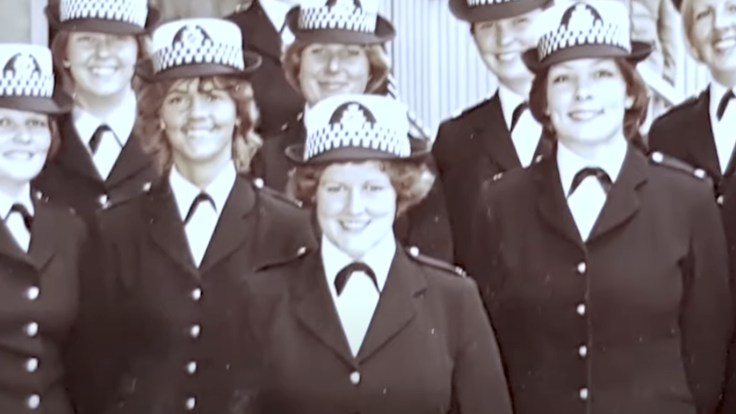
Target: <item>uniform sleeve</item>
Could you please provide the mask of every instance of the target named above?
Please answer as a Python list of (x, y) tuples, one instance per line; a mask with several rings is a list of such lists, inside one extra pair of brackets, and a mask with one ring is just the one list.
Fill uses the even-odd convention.
[(455, 362), (455, 367), (453, 375), (453, 398), (458, 407), (461, 414), (483, 414), (487, 413), (502, 414), (512, 414), (511, 402), (500, 355), (494, 332), (483, 308), (476, 284), (470, 279), (466, 279), (469, 283), (464, 295), (462, 311), (462, 320), (460, 332), (460, 347)]
[(720, 218), (720, 213), (708, 186), (703, 186), (702, 192), (695, 195), (693, 203), (690, 255), (684, 269), (684, 294), (681, 306), (680, 324), (683, 337), (683, 358), (689, 384), (700, 414), (712, 413), (718, 404), (722, 388), (727, 349), (731, 337), (733, 316), (729, 284), (727, 245)]

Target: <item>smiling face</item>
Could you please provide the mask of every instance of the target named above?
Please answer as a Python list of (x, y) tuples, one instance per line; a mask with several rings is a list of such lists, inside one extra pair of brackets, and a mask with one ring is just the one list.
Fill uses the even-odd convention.
[(236, 103), (227, 90), (221, 88), (212, 80), (203, 81), (195, 78), (175, 82), (169, 89), (160, 110), (160, 118), (163, 123), (165, 133), (172, 149), (173, 162), (183, 171), (186, 166), (208, 164), (224, 165), (232, 160), (233, 138), (237, 120), (237, 112)]
[(326, 237), (349, 256), (359, 259), (391, 231), (396, 214), (397, 194), (388, 175), (378, 162), (370, 161), (361, 163), (352, 163), (332, 164), (325, 169), (320, 178), (316, 194), (316, 211), (320, 228)]
[(88, 32), (71, 32), (69, 36), (64, 63), (69, 69), (77, 92), (92, 96), (105, 97), (115, 95), (123, 92), (130, 88), (138, 55), (138, 43), (134, 36), (128, 35), (117, 35)]
[(627, 85), (620, 68), (613, 59), (581, 59), (561, 63), (551, 67), (548, 74), (546, 91), (547, 97), (547, 106), (546, 113), (550, 118), (558, 140), (588, 145), (606, 142), (610, 139), (623, 134), (624, 115), (633, 105), (634, 99), (627, 94)]
[(51, 130), (49, 120), (47, 115), (30, 112), (0, 108), (0, 183), (12, 183), (16, 185), (21, 185), (29, 182), (41, 172), (51, 145)]
[(692, 6), (692, 28), (689, 35), (689, 39), (700, 58), (716, 75), (723, 73), (736, 73), (736, 0), (694, 0)]
[(361, 94), (365, 92), (370, 78), (370, 64), (366, 51), (362, 46), (356, 45), (326, 44), (311, 44), (304, 49), (301, 56), (301, 63), (298, 76), (302, 93), (309, 104), (313, 105), (327, 97), (345, 94)]
[(473, 25), (473, 36), (482, 59), (486, 65), (498, 78), (501, 83), (512, 89), (518, 89), (520, 84), (525, 85), (530, 83), (533, 77), (524, 64), (521, 58), (522, 53), (527, 50), (536, 47), (539, 39), (534, 23), (542, 13), (541, 8), (516, 17), (496, 21), (478, 22)]

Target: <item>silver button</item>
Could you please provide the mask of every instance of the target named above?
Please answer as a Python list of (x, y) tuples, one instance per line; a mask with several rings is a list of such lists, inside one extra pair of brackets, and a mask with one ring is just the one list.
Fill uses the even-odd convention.
[(355, 371), (350, 374), (350, 381), (353, 385), (357, 385), (359, 384), (361, 379), (361, 374), (357, 371)]
[(31, 358), (26, 361), (25, 366), (26, 371), (32, 373), (36, 371), (38, 367), (38, 359), (36, 358)]
[(579, 347), (578, 352), (580, 356), (580, 357), (584, 358), (587, 356), (588, 350), (587, 346), (584, 345)]
[(254, 181), (253, 180), (255, 186), (260, 189), (261, 188), (263, 188), (265, 184), (263, 179), (261, 178), (255, 178)]
[(108, 204), (109, 200), (108, 196), (105, 194), (104, 194), (99, 197), (99, 204), (102, 206), (104, 206)]
[(581, 400), (587, 400), (589, 396), (589, 392), (587, 388), (581, 388), (579, 391), (579, 396)]
[(190, 336), (193, 338), (198, 338), (201, 332), (201, 328), (200, 325), (195, 325), (197, 324), (190, 326)]
[(40, 405), (40, 396), (36, 394), (32, 394), (27, 398), (26, 403), (27, 407), (32, 410), (33, 410), (37, 409)]
[(702, 179), (706, 177), (706, 172), (702, 169), (698, 168), (693, 171), (695, 176)]
[(718, 205), (723, 205), (724, 201), (724, 197), (723, 195), (719, 195), (716, 200)]
[(416, 257), (418, 256), (420, 252), (418, 247), (414, 246), (409, 248), (409, 254), (412, 256)]
[(655, 152), (651, 154), (651, 157), (654, 162), (659, 163), (663, 162), (664, 158), (663, 154), (659, 152)]
[(187, 364), (186, 369), (189, 374), (193, 374), (196, 373), (197, 369), (197, 364), (195, 361), (191, 361)]
[(25, 324), (24, 330), (27, 336), (31, 337), (35, 337), (38, 333), (39, 327), (38, 323), (34, 322), (31, 322), (26, 325)]
[(585, 262), (582, 262), (577, 265), (577, 269), (578, 273), (582, 274), (586, 274), (585, 273), (587, 269), (587, 266)]
[(195, 408), (196, 404), (196, 399), (193, 397), (191, 397), (187, 399), (185, 403), (185, 406), (187, 410), (192, 410)]
[(582, 316), (584, 316), (586, 313), (586, 308), (585, 304), (579, 304), (577, 307), (577, 313)]
[(33, 301), (37, 299), (39, 297), (40, 293), (40, 289), (35, 286), (31, 286), (26, 292), (26, 296), (29, 300)]
[(147, 182), (143, 184), (141, 189), (145, 192), (149, 192), (150, 191), (152, 187), (152, 183), (151, 182)]
[(298, 249), (297, 254), (298, 256), (302, 256), (306, 253), (307, 249), (305, 246), (302, 246)]
[(200, 300), (202, 295), (202, 291), (201, 288), (196, 288), (192, 291), (191, 296), (194, 301), (198, 301)]

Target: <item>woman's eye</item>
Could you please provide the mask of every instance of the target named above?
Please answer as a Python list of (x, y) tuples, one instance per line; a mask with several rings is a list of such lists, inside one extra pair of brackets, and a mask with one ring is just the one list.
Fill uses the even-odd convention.
[(557, 84), (560, 83), (567, 81), (569, 79), (568, 76), (564, 75), (558, 75), (560, 76), (553, 77), (553, 83)]
[(45, 127), (48, 125), (47, 121), (41, 120), (31, 120), (30, 122), (29, 120), (29, 125), (33, 127)]
[(597, 78), (607, 78), (613, 76), (613, 73), (607, 70), (600, 70), (595, 73)]
[(10, 125), (11, 123), (9, 119), (5, 118), (0, 118), (0, 126), (5, 127)]

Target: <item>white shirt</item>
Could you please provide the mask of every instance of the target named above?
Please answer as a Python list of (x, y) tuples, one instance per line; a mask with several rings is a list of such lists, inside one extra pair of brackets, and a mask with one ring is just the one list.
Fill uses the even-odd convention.
[(512, 141), (518, 157), (523, 167), (528, 167), (532, 162), (542, 134), (542, 127), (534, 118), (530, 110), (524, 110), (512, 132), (511, 129), (513, 114), (517, 107), (527, 99), (519, 95), (502, 85), (499, 85), (498, 91), (505, 120), (508, 128), (511, 133)]
[(375, 274), (378, 290), (369, 276), (362, 272), (354, 272), (348, 280), (342, 292), (338, 297), (334, 283), (337, 275), (344, 267), (356, 261), (341, 250), (326, 237), (322, 235), (321, 255), (327, 282), (333, 301), (347, 340), (353, 355), (357, 355), (366, 335), (380, 298), (380, 292), (384, 288), (392, 262), (396, 252), (396, 245), (393, 232), (389, 232), (378, 244), (365, 254), (361, 261), (370, 267)]
[(719, 121), (717, 117), (717, 109), (724, 95), (725, 95), (729, 89), (712, 80), (710, 87), (710, 93), (709, 114), (719, 162), (722, 174), (727, 169), (736, 144), (736, 97), (727, 105), (722, 119)]
[[(130, 89), (121, 104), (105, 119), (100, 119), (88, 112), (80, 106), (75, 106), (72, 113), (75, 127), (81, 141), (92, 157), (94, 165), (103, 180), (107, 179), (134, 128), (137, 113), (136, 94)], [(95, 132), (102, 124), (106, 124), (112, 131), (103, 135), (96, 153), (92, 154), (89, 144)]]
[(259, 0), (262, 7), (277, 32), (279, 32), (282, 40), (283, 47), (290, 45), (295, 39), (294, 35), (285, 23), (288, 11), (294, 6), (286, 2), (282, 2), (274, 0)]
[(587, 240), (607, 199), (607, 195), (599, 180), (593, 176), (586, 177), (572, 194), (568, 197), (575, 175), (581, 170), (588, 167), (598, 167), (604, 170), (615, 184), (621, 170), (629, 145), (623, 140), (617, 140), (606, 152), (606, 156), (596, 160), (586, 160), (569, 149), (562, 143), (558, 141), (557, 156), (558, 168), (561, 182), (570, 210), (583, 241)]
[[(204, 257), (224, 206), (237, 178), (237, 174), (234, 164), (228, 164), (208, 186), (204, 191), (211, 197), (215, 204), (214, 209), (211, 203), (203, 202), (199, 204), (185, 227), (185, 232), (192, 257), (197, 267), (199, 267)], [(183, 223), (196, 197), (203, 191), (190, 182), (173, 165), (169, 175), (169, 182)]]
[(7, 228), (21, 249), (27, 252), (30, 244), (31, 234), (25, 226), (22, 214), (15, 212), (11, 213), (12, 206), (17, 203), (23, 205), (32, 217), (35, 213), (33, 203), (31, 197), (31, 193), (30, 184), (26, 184), (24, 188), (17, 199), (13, 199), (4, 193), (0, 192), (0, 212)]

